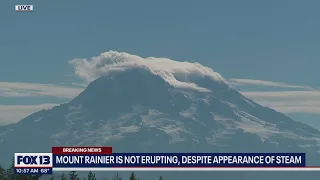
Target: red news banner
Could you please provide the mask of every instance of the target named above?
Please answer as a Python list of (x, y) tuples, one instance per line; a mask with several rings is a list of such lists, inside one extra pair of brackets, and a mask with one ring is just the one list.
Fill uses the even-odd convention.
[(112, 147), (52, 147), (52, 154), (57, 154), (55, 155), (62, 154), (74, 154), (72, 155), (79, 154), (93, 154), (97, 155), (98, 154), (102, 154), (106, 155), (108, 154), (112, 154)]

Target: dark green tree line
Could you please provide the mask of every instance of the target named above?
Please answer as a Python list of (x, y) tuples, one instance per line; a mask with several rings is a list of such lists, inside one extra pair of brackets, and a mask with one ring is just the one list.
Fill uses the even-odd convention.
[(39, 180), (39, 179), (41, 175), (25, 175), (15, 174), (14, 169), (14, 160), (12, 160), (12, 162), (9, 168), (6, 169), (1, 166), (0, 167), (0, 180)]
[[(10, 167), (6, 169), (4, 168), (0, 165), (0, 180), (39, 180), (41, 176), (42, 175), (25, 175), (15, 174), (14, 171), (14, 163), (13, 161)], [(76, 171), (72, 171), (65, 175), (65, 173), (63, 173), (57, 178), (51, 177), (50, 180), (81, 180), (79, 176)], [(97, 180), (95, 173), (94, 173), (90, 171), (87, 176), (87, 177), (82, 180)], [(130, 175), (129, 180), (139, 180), (139, 179), (133, 171)], [(123, 180), (123, 178), (117, 173), (116, 175), (111, 178), (111, 180)], [(163, 180), (163, 178), (161, 175), (158, 180)]]

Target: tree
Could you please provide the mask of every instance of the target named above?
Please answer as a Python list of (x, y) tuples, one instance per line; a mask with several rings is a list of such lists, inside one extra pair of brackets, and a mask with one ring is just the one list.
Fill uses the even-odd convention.
[(111, 179), (114, 180), (122, 180), (122, 178), (118, 173)]
[[(28, 179), (31, 180), (40, 180), (38, 179), (42, 176), (40, 175), (30, 175), (32, 176)], [(52, 176), (52, 178), (53, 178), (53, 177)]]
[(50, 180), (54, 180), (54, 176), (53, 175), (50, 179)]
[(132, 172), (130, 176), (129, 180), (137, 180), (136, 177), (136, 175)]
[(67, 178), (63, 172), (60, 177), (61, 180), (67, 180)]
[(96, 178), (95, 174), (90, 171), (88, 174), (87, 180), (96, 180)]
[(69, 174), (69, 180), (77, 180), (81, 179), (79, 178), (77, 173), (75, 172), (77, 171), (73, 171), (69, 172), (68, 176)]
[(4, 179), (3, 180), (5, 179), (6, 171), (0, 164), (0, 179)]
[(163, 180), (162, 174), (159, 178), (159, 180)]
[(16, 176), (16, 179), (21, 180), (27, 180), (31, 179), (31, 176), (23, 175), (20, 175)]
[(12, 159), (12, 162), (10, 166), (5, 172), (5, 178), (9, 180), (16, 180), (17, 178), (17, 177), (14, 171), (14, 159)]

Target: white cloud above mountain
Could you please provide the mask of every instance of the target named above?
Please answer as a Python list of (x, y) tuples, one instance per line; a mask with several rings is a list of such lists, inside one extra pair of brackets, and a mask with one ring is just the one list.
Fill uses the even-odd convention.
[(268, 81), (263, 80), (245, 79), (228, 79), (228, 83), (235, 88), (239, 90), (241, 87), (245, 87), (250, 86), (248, 87), (262, 86), (269, 87), (284, 88), (288, 90), (276, 91), (246, 91), (240, 92), (245, 96), (255, 101), (264, 106), (273, 108), (283, 113), (305, 113), (320, 114), (320, 91), (310, 86), (298, 85), (294, 85), (282, 82)]
[(50, 84), (33, 83), (11, 82), (0, 82), (0, 97), (25, 97), (44, 96), (48, 96), (62, 98), (72, 98), (79, 94), (83, 89), (83, 88), (74, 87), (62, 86)]
[(283, 113), (307, 113), (320, 114), (320, 91), (274, 91), (264, 92), (258, 91), (254, 92), (250, 91), (252, 92), (241, 92), (243, 95), (255, 101), (264, 106), (273, 108)]
[(74, 59), (68, 62), (74, 67), (76, 75), (81, 78), (88, 82), (90, 82), (98, 78), (111, 72), (118, 71), (123, 71), (129, 68), (138, 67), (147, 67), (153, 73), (161, 77), (170, 84), (176, 87), (185, 88), (189, 88), (200, 91), (210, 91), (192, 82), (179, 80), (182, 79), (188, 79), (188, 77), (197, 76), (206, 76), (218, 81), (225, 81), (219, 73), (215, 72), (210, 68), (204, 66), (198, 63), (182, 62), (173, 60), (166, 58), (158, 58), (152, 57), (144, 58), (126, 53), (123, 52), (109, 51), (96, 56), (89, 59)]
[(49, 109), (58, 104), (40, 104), (38, 105), (0, 105), (0, 115), (1, 113), (0, 120), (0, 125), (4, 125), (14, 123), (19, 121), (20, 120), (33, 113), (39, 111), (43, 109)]
[(262, 80), (248, 79), (241, 79), (231, 78), (233, 79), (228, 79), (229, 84), (236, 86), (254, 85), (259, 86), (277, 87), (282, 88), (291, 88), (300, 89), (311, 90), (315, 90), (314, 88), (309, 86), (293, 85), (281, 82), (269, 81)]

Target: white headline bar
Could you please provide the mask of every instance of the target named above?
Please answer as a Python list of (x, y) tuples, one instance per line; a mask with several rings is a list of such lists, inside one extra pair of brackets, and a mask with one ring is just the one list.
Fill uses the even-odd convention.
[(216, 167), (196, 168), (185, 168), (181, 167), (173, 168), (146, 168), (142, 167), (140, 168), (119, 168), (115, 167), (103, 168), (53, 168), (53, 171), (320, 171), (320, 166), (318, 167), (279, 167), (281, 168), (273, 167), (262, 167), (260, 168), (254, 167), (248, 168), (250, 167)]

